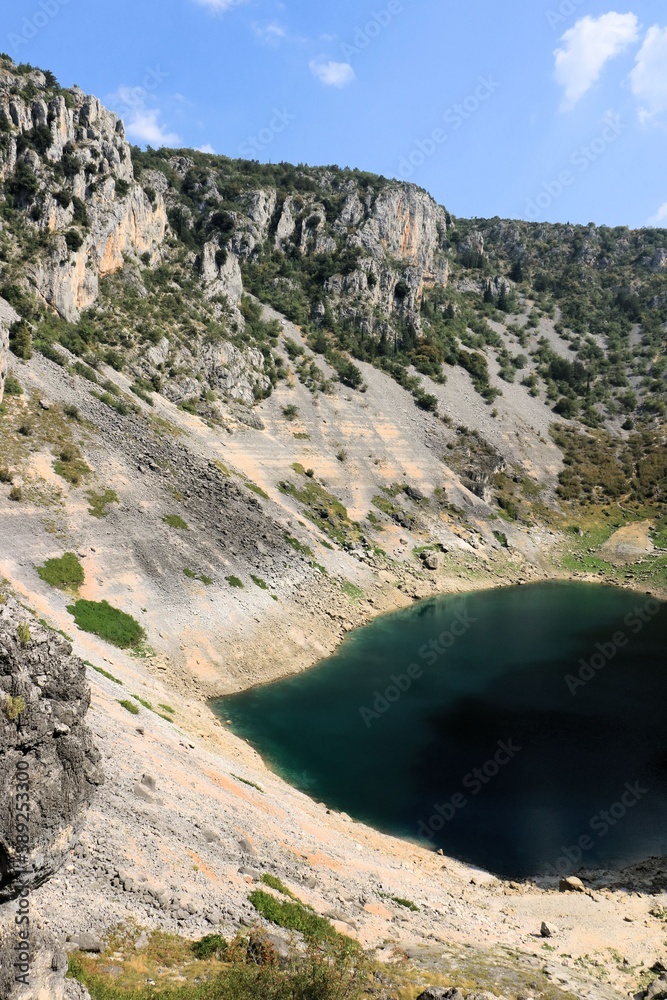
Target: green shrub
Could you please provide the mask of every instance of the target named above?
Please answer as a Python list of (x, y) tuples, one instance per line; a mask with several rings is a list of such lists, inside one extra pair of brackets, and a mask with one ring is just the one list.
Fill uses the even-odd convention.
[(17, 631), (17, 636), (22, 647), (27, 647), (32, 641), (31, 631), (26, 621), (19, 624)]
[(121, 199), (125, 198), (129, 192), (130, 188), (130, 183), (123, 179), (115, 179), (115, 191), (117, 196)]
[(19, 382), (15, 377), (12, 372), (10, 372), (6, 377), (4, 391), (6, 396), (19, 396), (23, 394), (23, 390)]
[(74, 228), (67, 230), (64, 237), (68, 250), (73, 253), (77, 252), (82, 246), (84, 241), (82, 236), (78, 230)]
[(22, 487), (14, 485), (11, 489), (9, 495), (9, 500), (16, 502), (21, 502), (23, 498)]
[(87, 227), (89, 222), (86, 207), (82, 200), (76, 196), (72, 196), (72, 205), (74, 210), (73, 219), (74, 223), (83, 227)]
[(180, 530), (189, 530), (187, 523), (178, 515), (165, 515), (162, 519), (164, 523), (173, 528)]
[(7, 467), (0, 467), (0, 483), (9, 484), (13, 483), (13, 475)]
[(297, 418), (299, 411), (297, 406), (293, 404), (290, 404), (282, 408), (282, 412), (285, 419), (289, 421), (293, 421)]
[(244, 585), (242, 581), (237, 577), (235, 576), (227, 576), (226, 579), (228, 583), (232, 588), (243, 589)]
[(24, 698), (21, 696), (13, 696), (8, 694), (3, 705), (3, 710), (5, 715), (10, 722), (16, 722), (27, 707)]
[(74, 553), (68, 552), (61, 557), (48, 560), (42, 567), (38, 567), (37, 571), (41, 579), (49, 585), (62, 590), (76, 590), (83, 584), (85, 575), (83, 567)]
[(229, 947), (228, 943), (225, 938), (218, 934), (209, 934), (192, 944), (192, 952), (198, 960), (204, 960), (212, 958), (223, 960), (228, 957)]
[(11, 326), (9, 334), (10, 349), (14, 355), (25, 361), (30, 360), (33, 354), (32, 341), (32, 335), (28, 324), (23, 321), (19, 321)]
[(145, 638), (145, 632), (138, 622), (131, 616), (111, 606), (107, 601), (97, 602), (78, 600), (75, 604), (68, 606), (67, 610), (73, 616), (78, 627), (82, 630), (96, 635), (112, 644), (124, 649), (138, 647)]
[(255, 575), (251, 575), (251, 579), (260, 589), (265, 590), (269, 590), (268, 584), (261, 578)]

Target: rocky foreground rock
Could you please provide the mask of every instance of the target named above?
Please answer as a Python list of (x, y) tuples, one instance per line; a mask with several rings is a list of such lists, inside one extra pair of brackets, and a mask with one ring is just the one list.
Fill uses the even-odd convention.
[(0, 608), (0, 800), (4, 804), (0, 816), (0, 904), (16, 898), (21, 891), (42, 885), (61, 865), (77, 839), (95, 789), (103, 781), (99, 754), (84, 720), (91, 699), (82, 661), (72, 656), (70, 643), (41, 625), (11, 597)]

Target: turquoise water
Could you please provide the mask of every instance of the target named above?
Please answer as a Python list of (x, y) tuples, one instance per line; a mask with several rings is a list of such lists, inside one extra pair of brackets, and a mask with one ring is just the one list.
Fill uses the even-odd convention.
[(629, 863), (667, 850), (667, 606), (647, 597), (615, 588), (576, 583), (550, 583), (430, 599), (350, 634), (335, 655), (303, 674), (221, 700), (215, 707), (279, 774), (314, 798), (385, 831), (414, 839), (504, 876), (518, 877)]

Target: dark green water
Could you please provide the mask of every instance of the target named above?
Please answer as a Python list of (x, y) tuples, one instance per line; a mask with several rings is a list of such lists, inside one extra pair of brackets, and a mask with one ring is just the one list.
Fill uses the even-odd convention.
[(550, 583), (432, 599), (381, 619), (349, 636), (334, 656), (303, 674), (221, 700), (216, 708), (280, 775), (313, 797), (385, 831), (419, 840), (502, 875), (516, 877), (630, 863), (654, 854), (667, 854), (667, 605), (627, 591), (595, 585)]

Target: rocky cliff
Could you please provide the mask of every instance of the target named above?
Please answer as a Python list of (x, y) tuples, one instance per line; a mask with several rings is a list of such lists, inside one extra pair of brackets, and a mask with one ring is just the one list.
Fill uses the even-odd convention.
[(94, 791), (102, 781), (100, 758), (84, 720), (91, 699), (83, 663), (71, 655), (71, 644), (37, 622), (11, 597), (0, 608), (0, 799), (4, 805), (0, 814), (0, 904), (14, 898), (24, 889), (31, 889), (43, 883), (59, 868), (76, 842)]
[(131, 157), (122, 122), (95, 99), (76, 88), (63, 92), (51, 75), (35, 70), (21, 72), (5, 59), (0, 65), (0, 180), (6, 185), (14, 206), (22, 208), (31, 231), (26, 235), (32, 246), (27, 254), (25, 275), (41, 299), (68, 320), (74, 320), (97, 300), (99, 279), (122, 268), (126, 256), (145, 254), (150, 260), (160, 253), (167, 221), (160, 193), (156, 191), (152, 202), (142, 188), (134, 183)]

